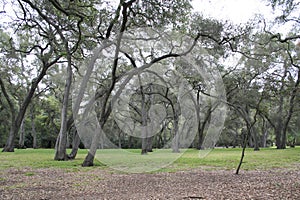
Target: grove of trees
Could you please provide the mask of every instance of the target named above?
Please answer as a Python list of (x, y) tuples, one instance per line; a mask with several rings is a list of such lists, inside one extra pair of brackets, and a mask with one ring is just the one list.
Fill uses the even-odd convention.
[[(214, 120), (214, 113), (221, 113), (227, 107), (226, 118), (220, 136), (213, 146), (236, 147), (247, 145), (255, 150), (275, 145), (278, 149), (300, 145), (300, 35), (299, 2), (291, 0), (282, 1), (270, 0), (264, 2), (280, 13), (272, 22), (259, 15), (247, 23), (238, 25), (231, 22), (207, 18), (194, 11), (189, 0), (121, 0), (117, 1), (77, 0), (1, 0), (0, 51), (0, 144), (4, 152), (13, 152), (15, 148), (55, 148), (54, 160), (66, 160), (75, 158), (78, 148), (90, 148), (82, 166), (92, 166), (97, 148), (139, 148), (144, 155), (156, 148), (171, 148), (173, 152), (179, 152), (181, 148), (189, 148), (206, 149), (205, 140), (210, 131), (221, 131), (208, 124), (218, 124)], [(192, 58), (197, 65), (202, 67), (200, 75), (191, 67), (188, 58)], [(128, 108), (125, 113), (120, 105), (119, 95), (127, 100)], [(175, 81), (180, 78), (185, 80), (190, 87), (182, 89), (180, 83)], [(209, 77), (215, 77), (216, 71), (220, 74), (222, 84)], [(186, 96), (192, 96), (191, 101), (180, 95), (178, 91), (186, 91)], [(220, 97), (213, 94), (219, 89), (224, 91)], [(284, 33), (277, 32), (278, 27), (287, 27)], [(72, 148), (72, 152), (67, 155), (67, 148)], [(97, 125), (88, 120), (96, 120)], [(141, 137), (135, 137), (137, 131)], [(192, 136), (193, 141), (186, 140)]]

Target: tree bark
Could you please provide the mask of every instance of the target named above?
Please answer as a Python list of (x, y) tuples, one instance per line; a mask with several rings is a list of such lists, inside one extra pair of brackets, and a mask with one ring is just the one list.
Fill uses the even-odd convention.
[(18, 148), (21, 149), (27, 148), (25, 146), (25, 119), (24, 117), (21, 123), (20, 129), (19, 140)]
[(138, 76), (139, 84), (140, 84), (141, 102), (141, 109), (142, 127), (142, 147), (141, 154), (143, 155), (147, 154), (148, 150), (147, 148), (148, 138), (148, 129), (147, 125), (148, 115), (147, 117), (148, 112), (147, 112), (145, 104), (146, 104), (146, 99), (144, 92), (144, 87), (143, 89), (141, 78), (139, 74)]
[(251, 134), (253, 137), (254, 147), (254, 151), (259, 151), (260, 150), (259, 147), (259, 141), (256, 128), (255, 129), (255, 125), (254, 125), (252, 126), (251, 127)]
[(277, 113), (277, 117), (275, 131), (276, 143), (277, 149), (285, 149), (285, 142), (282, 141), (284, 132), (283, 131), (284, 127), (283, 126), (283, 122), (284, 118), (283, 114), (284, 96), (283, 91), (284, 93), (285, 87), (285, 80), (288, 71), (286, 66), (283, 67), (285, 67), (283, 76), (281, 78), (281, 85), (279, 91), (280, 92), (279, 95), (280, 95), (279, 100), (279, 107)]
[(121, 150), (122, 146), (121, 135), (122, 131), (120, 130), (118, 134), (118, 146)]
[(205, 127), (209, 120), (211, 115), (212, 111), (211, 107), (210, 107), (205, 116), (205, 118), (203, 122), (201, 124), (201, 119), (199, 119), (198, 124), (198, 148), (197, 148), (198, 150), (203, 149), (202, 146), (203, 141), (204, 137), (204, 133)]
[(44, 77), (45, 76), (48, 69), (60, 59), (60, 56), (59, 56), (52, 61), (53, 62), (48, 63), (48, 62), (43, 64), (47, 64), (42, 67), (42, 70), (38, 76), (37, 78), (33, 79), (31, 85), (30, 89), (22, 103), (16, 118), (15, 119), (12, 123), (14, 127), (11, 130), (5, 146), (2, 151), (5, 152), (13, 152), (14, 150), (14, 141), (15, 137), (18, 133), (23, 119), (26, 111), (28, 107), (40, 82)]
[(297, 95), (297, 91), (299, 91), (300, 79), (300, 69), (298, 65), (298, 68), (297, 79), (295, 83), (289, 99), (289, 109), (283, 125), (282, 132), (281, 144), (280, 148), (283, 149), (287, 148), (286, 147), (287, 141), (287, 131), (289, 124), (290, 121), (294, 112), (295, 103), (295, 99)]
[(92, 141), (88, 154), (85, 158), (84, 162), (82, 164), (83, 167), (87, 167), (95, 165), (94, 164), (94, 160), (98, 147), (99, 149), (100, 141), (100, 137), (102, 134), (103, 127), (105, 123), (104, 121), (101, 122), (101, 126), (99, 128), (95, 129), (95, 135), (93, 137)]
[(72, 149), (71, 153), (68, 155), (68, 159), (75, 159), (76, 156), (79, 148), (80, 142), (80, 138), (76, 129), (73, 134)]
[(67, 69), (67, 78), (65, 83), (63, 101), (61, 115), (61, 124), (59, 134), (56, 142), (55, 149), (56, 150), (54, 160), (67, 160), (68, 158), (66, 148), (67, 150), (67, 137), (68, 129), (67, 131), (68, 125), (67, 127), (68, 120), (67, 116), (69, 103), (69, 98), (71, 89), (72, 79), (72, 71), (71, 54), (68, 46), (68, 42), (66, 41), (62, 35), (61, 36), (65, 43), (65, 48), (67, 52), (67, 62), (68, 60)]
[(175, 114), (174, 121), (174, 136), (172, 144), (172, 151), (173, 153), (177, 153), (181, 152), (179, 150), (179, 139), (178, 124), (178, 119), (177, 114)]
[(283, 118), (282, 120), (283, 110), (282, 112), (283, 108), (282, 109), (283, 105), (283, 97), (282, 95), (280, 96), (279, 107), (277, 113), (277, 118), (276, 122), (277, 121), (275, 129), (275, 136), (277, 149), (281, 149), (283, 148), (282, 146), (282, 142), (281, 138), (282, 140), (283, 124)]
[[(14, 151), (14, 140), (16, 135), (17, 135), (20, 128), (21, 123), (24, 117), (26, 111), (34, 95), (35, 91), (37, 88), (39, 83), (43, 78), (46, 74), (46, 72), (50, 66), (52, 66), (56, 61), (55, 62), (53, 61), (48, 65), (43, 67), (42, 71), (41, 72), (37, 78), (32, 81), (32, 84), (30, 89), (28, 93), (21, 106), (17, 116), (14, 122), (14, 127), (12, 131), (11, 130), (10, 135), (5, 146), (3, 150), (5, 152), (9, 152)], [(58, 60), (59, 58), (55, 59)]]
[(268, 130), (268, 126), (266, 120), (263, 118), (262, 130), (262, 139), (261, 144), (263, 148), (266, 148), (267, 147), (267, 143), (268, 133), (269, 135)]
[(6, 100), (8, 103), (10, 109), (11, 115), (11, 120), (9, 136), (7, 140), (6, 144), (3, 150), (1, 151), (6, 152), (13, 152), (14, 150), (14, 139), (15, 127), (16, 129), (14, 122), (15, 124), (15, 111), (16, 113), (15, 107), (8, 94), (5, 87), (4, 83), (0, 76), (0, 84), (1, 90), (4, 95)]
[(147, 139), (147, 152), (153, 152), (153, 147), (152, 149), (153, 145), (152, 143), (153, 141), (153, 136), (148, 138)]
[[(255, 125), (257, 121), (257, 114), (258, 112), (255, 113), (253, 122), (251, 122), (249, 108), (246, 104), (246, 107), (244, 108), (245, 114), (246, 116), (244, 118), (245, 122), (246, 122), (249, 135), (247, 139), (247, 141), (253, 143), (249, 146), (254, 147), (254, 151), (258, 151), (260, 150), (259, 147), (258, 139), (256, 130)], [(251, 138), (254, 141), (250, 141)]]
[(131, 148), (132, 146), (132, 138), (134, 137), (130, 136), (128, 138), (128, 148)]
[(37, 134), (36, 132), (34, 118), (35, 120), (34, 111), (34, 107), (32, 104), (31, 109), (31, 114), (30, 112), (31, 121), (31, 128), (32, 132), (31, 134), (33, 138), (33, 148), (36, 149), (37, 147)]
[(243, 136), (242, 152), (239, 164), (236, 170), (236, 175), (238, 175), (243, 162), (244, 156), (245, 156), (245, 152), (247, 145), (250, 133), (249, 130), (251, 129), (247, 129), (247, 134), (245, 130), (242, 130)]

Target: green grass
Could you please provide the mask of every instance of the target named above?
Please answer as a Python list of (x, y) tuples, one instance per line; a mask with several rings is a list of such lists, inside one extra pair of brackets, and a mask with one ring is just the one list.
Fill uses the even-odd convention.
[(28, 176), (34, 176), (36, 174), (33, 172), (27, 172), (23, 175)]
[[(270, 148), (262, 149), (259, 151), (253, 151), (253, 149), (247, 149), (245, 155), (243, 164), (241, 169), (250, 170), (261, 169), (284, 168), (294, 168), (300, 164), (300, 147), (281, 150)], [(175, 163), (180, 167), (184, 165), (190, 168), (199, 166), (203, 166), (215, 168), (228, 169), (236, 169), (237, 166), (240, 160), (241, 153), (241, 149), (237, 148), (238, 149), (215, 149), (209, 153), (205, 158), (200, 159), (195, 156), (195, 152), (189, 150), (179, 159)]]
[[(86, 150), (79, 150), (76, 159), (64, 162), (65, 161), (55, 161), (54, 159), (55, 149), (15, 149), (15, 152), (0, 152), (0, 169), (13, 168), (21, 168), (25, 167), (34, 168), (48, 168), (52, 167), (57, 168), (64, 168), (70, 171), (76, 171), (80, 168), (84, 158), (88, 151)], [(102, 164), (96, 160), (95, 166), (99, 166)]]
[[(170, 149), (158, 150), (154, 150), (154, 152), (147, 155), (140, 155), (140, 150), (118, 150), (114, 149), (104, 150), (98, 150), (94, 168), (107, 169), (107, 166), (111, 167), (117, 170), (128, 172), (161, 171), (167, 171), (169, 172), (181, 170), (186, 170), (194, 168), (202, 168), (210, 170), (219, 169), (234, 170), (238, 165), (241, 153), (241, 149), (237, 148), (235, 149), (215, 149), (202, 158), (199, 157), (199, 151), (192, 149), (188, 149), (183, 155), (171, 153)], [(88, 170), (92, 168), (82, 168), (81, 165), (87, 153), (87, 150), (79, 150), (78, 154), (75, 160), (69, 161), (54, 161), (53, 159), (55, 150), (51, 149), (16, 149), (14, 153), (0, 153), (0, 169), (15, 168), (22, 168), (26, 167), (31, 168), (62, 168), (73, 173), (82, 170)], [(281, 168), (294, 169), (300, 166), (300, 147), (296, 147), (283, 150), (279, 150), (272, 148), (261, 149), (260, 151), (253, 151), (253, 149), (247, 149), (242, 169), (246, 170), (267, 169)], [(27, 172), (26, 176), (33, 176), (36, 174)]]

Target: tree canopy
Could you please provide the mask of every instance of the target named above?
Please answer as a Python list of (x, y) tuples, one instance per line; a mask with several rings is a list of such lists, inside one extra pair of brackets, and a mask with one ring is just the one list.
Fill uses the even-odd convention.
[[(15, 147), (56, 148), (55, 160), (66, 160), (74, 158), (79, 147), (91, 149), (82, 165), (92, 166), (97, 149), (102, 148), (140, 148), (145, 155), (154, 148), (172, 148), (173, 152), (180, 152), (180, 149), (191, 148), (205, 149), (217, 146), (248, 146), (256, 149), (274, 145), (279, 149), (285, 149), (287, 145), (293, 147), (300, 143), (300, 85), (300, 67), (299, 63), (300, 47), (300, 18), (295, 13), (299, 11), (299, 2), (291, 0), (282, 1), (272, 0), (267, 2), (272, 8), (282, 11), (275, 21), (270, 22), (262, 16), (252, 19), (248, 23), (237, 25), (230, 22), (207, 18), (194, 11), (189, 0), (164, 1), (148, 0), (93, 1), (79, 0), (70, 1), (54, 0), (24, 0), (12, 1), (2, 0), (0, 35), (0, 144), (4, 151), (14, 151)], [(291, 27), (283, 33), (276, 32), (279, 26)], [(72, 154), (67, 155), (66, 148), (73, 148)]]

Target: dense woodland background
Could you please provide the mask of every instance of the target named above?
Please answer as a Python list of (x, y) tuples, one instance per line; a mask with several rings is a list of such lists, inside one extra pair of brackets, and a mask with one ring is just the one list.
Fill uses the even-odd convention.
[[(172, 62), (172, 58), (183, 56), (183, 53), (173, 53), (175, 46), (154, 46), (144, 50), (142, 46), (134, 47), (140, 54), (121, 52), (119, 41), (123, 40), (122, 34), (146, 29), (174, 31), (191, 38), (191, 49), (196, 45), (206, 50), (207, 56), (220, 73), (226, 90), (227, 117), (220, 137), (216, 145), (228, 147), (248, 146), (258, 150), (262, 147), (276, 146), (280, 150), (300, 144), (300, 57), (300, 33), (299, 2), (291, 0), (282, 1), (272, 0), (264, 2), (279, 13), (276, 19), (270, 21), (259, 15), (247, 23), (237, 25), (227, 21), (219, 21), (203, 17), (200, 12), (195, 14), (189, 0), (158, 1), (154, 0), (121, 0), (115, 4), (110, 1), (84, 0), (63, 1), (59, 0), (21, 0), (11, 1), (1, 0), (0, 53), (0, 145), (4, 151), (12, 152), (16, 148), (56, 148), (55, 160), (67, 160), (75, 157), (78, 148), (84, 148), (74, 124), (72, 105), (72, 87), (76, 79), (82, 77), (82, 62), (92, 56), (92, 50), (108, 41), (112, 42), (115, 47), (114, 59), (102, 69), (102, 73), (94, 77), (99, 91), (95, 96), (98, 103), (95, 109), (100, 124), (110, 141), (120, 148), (140, 148), (144, 154), (155, 148), (171, 148), (176, 152), (181, 148), (180, 139), (170, 143), (177, 134), (176, 124), (181, 113), (174, 96), (167, 93), (165, 88), (146, 85), (139, 89), (131, 99), (132, 117), (136, 123), (146, 124), (145, 113), (153, 101), (160, 102), (168, 112), (161, 125), (161, 129), (155, 136), (143, 139), (137, 138), (126, 134), (119, 128), (111, 114), (111, 100), (116, 88), (130, 72), (146, 64), (165, 63)], [(187, 70), (178, 66), (184, 77), (193, 87), (191, 92), (196, 96), (195, 112), (199, 113), (196, 136), (190, 147), (201, 149), (211, 119), (211, 115), (217, 106), (212, 101), (200, 109), (201, 100), (209, 94), (209, 83), (195, 73), (183, 73)], [(84, 162), (85, 166), (93, 165), (93, 153), (89, 153)], [(110, 148), (99, 140), (96, 145), (91, 144), (90, 148)], [(192, 52), (185, 52), (197, 60), (202, 61)], [(278, 27), (286, 27), (285, 32), (280, 33)], [(167, 40), (168, 44), (177, 42), (174, 38)], [(73, 148), (71, 154), (67, 155), (66, 148)], [(213, 69), (206, 68), (208, 74)]]

